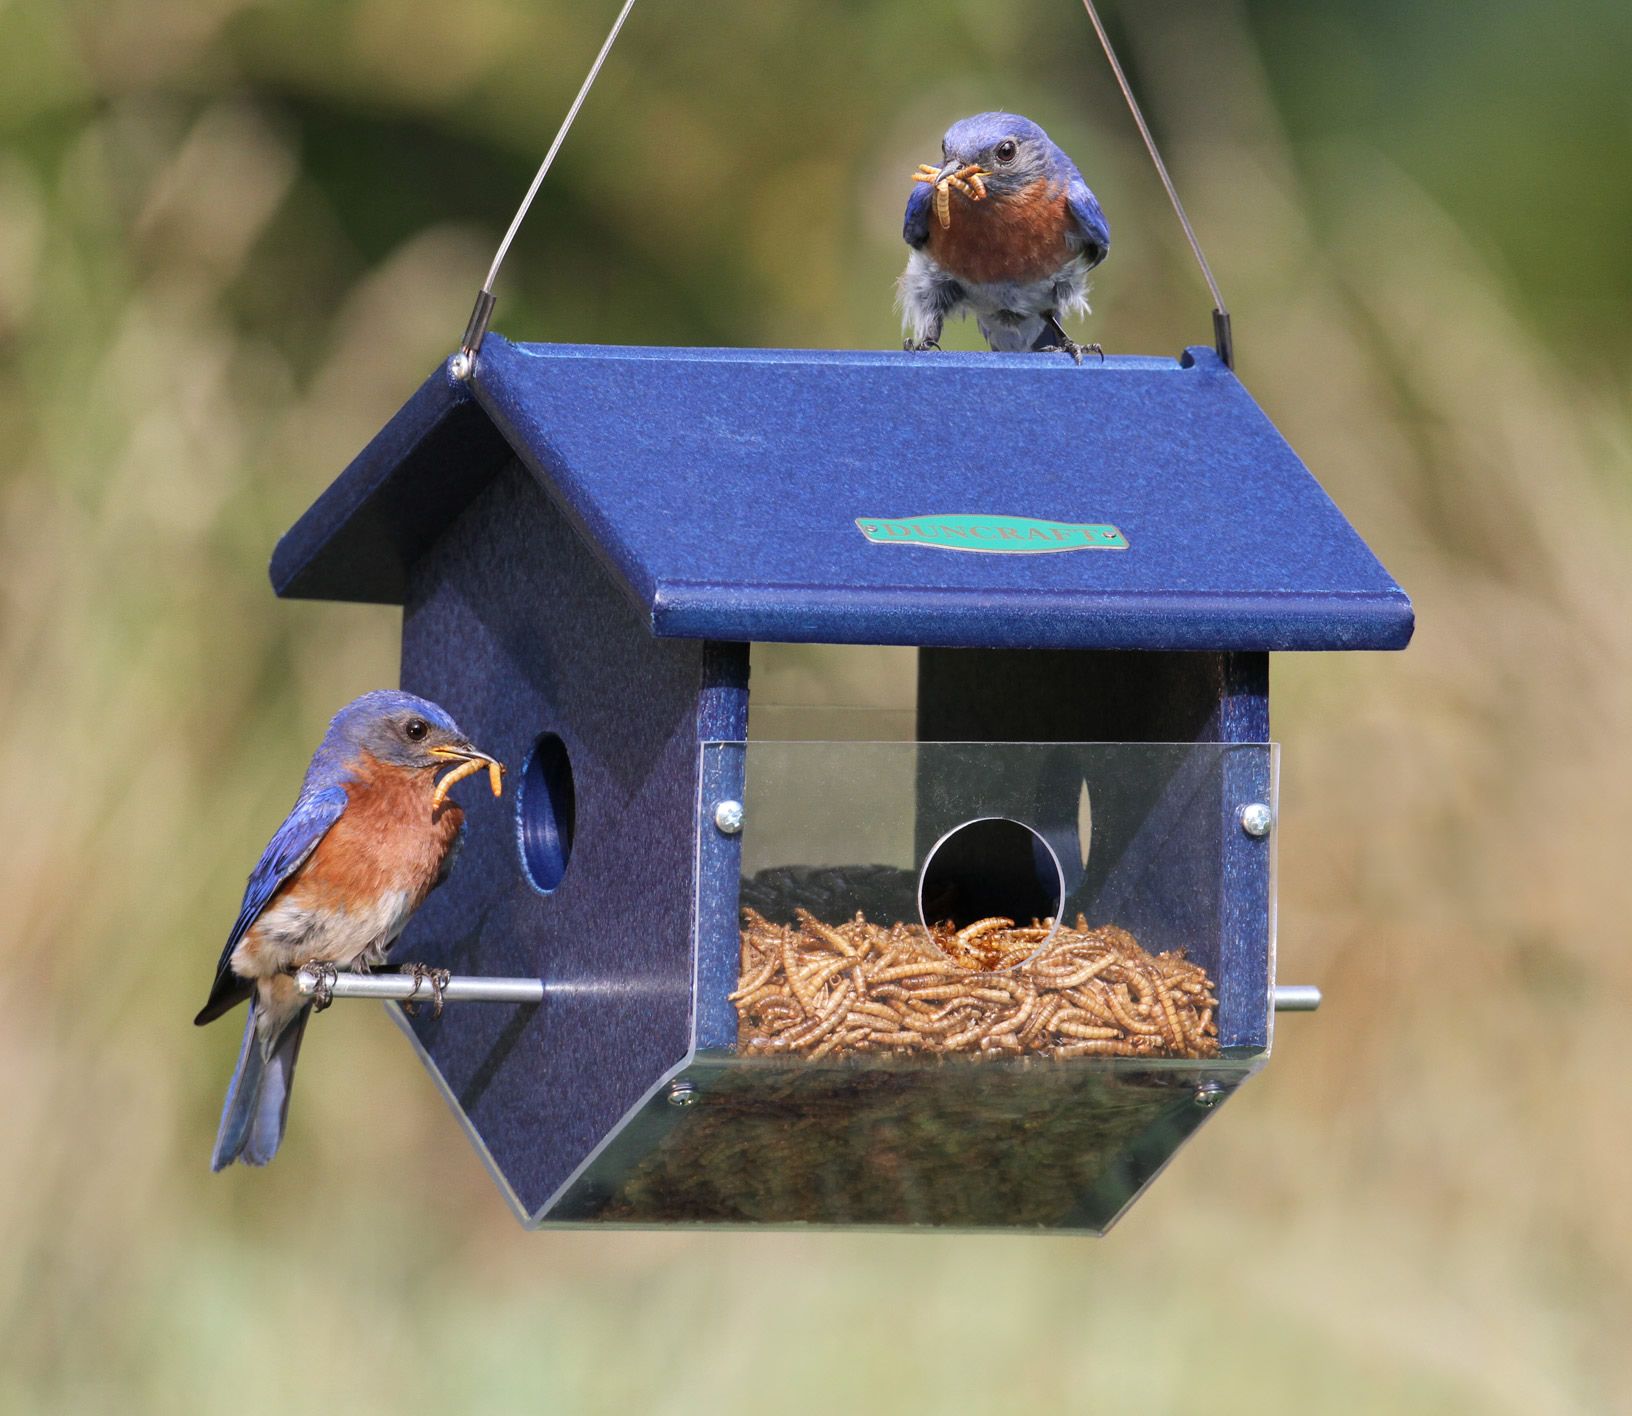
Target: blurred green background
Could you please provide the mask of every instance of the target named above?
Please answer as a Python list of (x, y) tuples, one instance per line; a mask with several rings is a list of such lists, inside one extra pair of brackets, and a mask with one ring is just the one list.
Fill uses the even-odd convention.
[[(1273, 671), (1283, 759), (1281, 977), (1326, 988), (1323, 1013), (1282, 1022), (1274, 1064), (1185, 1152), (1108, 1241), (848, 1235), (524, 1234), (391, 1024), (374, 1008), (338, 1007), (312, 1031), (287, 1146), (271, 1170), (210, 1176), (205, 1165), (238, 1030), (190, 1027), (243, 883), (331, 711), (355, 692), (395, 680), (395, 611), (273, 602), (264, 571), (272, 542), (455, 343), (493, 246), (613, 14), (613, 0), (0, 0), (0, 761), (17, 809), (0, 862), (5, 1023), (0, 1028), (0, 1411), (655, 1411), (1012, 1410), (1571, 1412), (1632, 1411), (1632, 1110), (1625, 1091), (1632, 907), (1632, 9), (1621, 0), (1435, 5), (1393, 0), (1167, 0), (1119, 7), (1114, 28), (1235, 314), (1241, 375), (1416, 601), (1421, 629), (1406, 654), (1279, 658)], [(632, 20), (505, 269), (497, 327), (516, 337), (580, 341), (890, 347), (899, 337), (891, 302), (907, 177), (953, 116), (1002, 105), (1033, 115), (1079, 160), (1116, 230), (1082, 336), (1116, 351), (1172, 352), (1208, 337), (1207, 300), (1077, 6), (992, 0), (644, 0)]]

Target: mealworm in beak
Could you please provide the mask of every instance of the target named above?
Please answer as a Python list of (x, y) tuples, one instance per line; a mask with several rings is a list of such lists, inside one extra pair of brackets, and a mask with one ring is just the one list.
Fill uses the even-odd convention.
[(460, 781), (480, 771), (485, 764), (477, 760), (467, 759), (452, 769), (436, 783), (432, 798), (433, 810), (442, 804), (451, 788)]

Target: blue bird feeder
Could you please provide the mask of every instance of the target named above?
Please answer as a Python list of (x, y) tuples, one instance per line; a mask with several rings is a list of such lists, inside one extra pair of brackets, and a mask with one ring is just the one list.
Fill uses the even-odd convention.
[[(1268, 1058), (1273, 1029), (1275, 749), (1269, 740), (1268, 653), (1278, 650), (1401, 649), (1413, 633), (1411, 604), (1213, 349), (1084, 364), (1043, 356), (618, 348), (515, 344), (491, 335), (468, 380), (439, 369), (282, 539), (271, 573), (279, 595), (402, 605), (402, 686), (445, 705), (476, 739), (519, 770), (506, 800), (473, 799), (460, 867), (419, 913), (395, 953), (458, 973), (543, 979), (543, 1005), (464, 1005), (400, 1020), (524, 1221), (997, 1227), (1103, 1232), (1202, 1121)], [(1038, 920), (1037, 939), (1074, 917), (1127, 930), (1151, 954), (1179, 950), (1208, 977), (1208, 1047), (1107, 1056), (1120, 1045), (1029, 1052), (1000, 1027), (970, 1056), (847, 1047), (866, 1030), (801, 1019), (805, 1049), (758, 1046), (743, 1002), (754, 942), (744, 934), (743, 905), (783, 933), (799, 910), (828, 930), (962, 928), (993, 916)], [(755, 727), (751, 672), (763, 646), (790, 643), (917, 647), (916, 731), (898, 742), (767, 741)], [(786, 1009), (813, 1003), (787, 977)]]

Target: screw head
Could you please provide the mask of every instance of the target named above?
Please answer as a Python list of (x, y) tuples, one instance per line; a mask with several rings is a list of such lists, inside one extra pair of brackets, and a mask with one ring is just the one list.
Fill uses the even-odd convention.
[(1206, 1081), (1198, 1085), (1193, 1097), (1193, 1104), (1204, 1109), (1210, 1109), (1223, 1099), (1223, 1088), (1217, 1081)]
[(693, 1083), (685, 1079), (677, 1079), (670, 1084), (667, 1098), (669, 1105), (677, 1107), (686, 1107), (692, 1105), (697, 1099), (696, 1089)]
[(1267, 803), (1255, 802), (1241, 808), (1240, 819), (1242, 829), (1251, 837), (1262, 838), (1268, 835), (1273, 823), (1273, 814)]
[(744, 810), (741, 802), (734, 800), (724, 800), (717, 803), (714, 812), (714, 821), (718, 830), (727, 835), (734, 835), (742, 830), (744, 819)]
[(461, 382), (466, 381), (470, 378), (473, 372), (474, 362), (469, 354), (461, 350), (453, 355), (449, 360), (448, 371), (453, 378)]

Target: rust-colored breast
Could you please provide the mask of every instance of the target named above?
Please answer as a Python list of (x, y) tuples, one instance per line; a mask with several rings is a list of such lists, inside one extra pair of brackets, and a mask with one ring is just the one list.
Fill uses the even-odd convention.
[(1067, 197), (1065, 186), (1041, 180), (1021, 192), (1005, 198), (993, 196), (977, 203), (954, 193), (951, 200), (951, 225), (944, 230), (931, 215), (928, 251), (931, 257), (948, 272), (969, 283), (1028, 282), (1044, 279), (1060, 269), (1069, 259)]
[(444, 859), (456, 839), (463, 820), (463, 810), (450, 799), (433, 809), (434, 773), (389, 766), (366, 754), (346, 788), (348, 807), (315, 850), (299, 877), (299, 893), (304, 905), (343, 908), (357, 901), (372, 901), (387, 893), (404, 892), (415, 909), (434, 885)]

